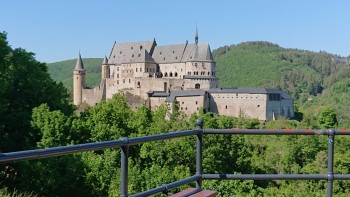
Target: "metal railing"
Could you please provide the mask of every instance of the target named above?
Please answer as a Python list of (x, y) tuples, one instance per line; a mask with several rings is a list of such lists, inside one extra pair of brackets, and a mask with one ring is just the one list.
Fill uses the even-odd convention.
[[(184, 131), (148, 136), (132, 138), (122, 138), (119, 140), (91, 143), (67, 146), (33, 150), (5, 153), (0, 153), (0, 163), (43, 158), (65, 155), (82, 152), (100, 150), (108, 148), (115, 148), (119, 147), (121, 150), (121, 169), (120, 196), (124, 197), (128, 197), (128, 162), (129, 146), (154, 141), (182, 137), (196, 135), (196, 174), (190, 177), (180, 180), (146, 191), (133, 195), (133, 197), (154, 195), (185, 184), (196, 181), (196, 189), (190, 193), (193, 194), (201, 191), (202, 185), (202, 180), (208, 179), (225, 180), (223, 179), (240, 180), (327, 180), (327, 196), (331, 197), (333, 193), (333, 180), (350, 180), (350, 174), (333, 174), (334, 148), (334, 135), (350, 135), (350, 130), (336, 130), (332, 129), (324, 130), (293, 130), (289, 129), (281, 130), (255, 129), (203, 129), (203, 120), (199, 119), (196, 122), (197, 128), (193, 130)], [(202, 168), (202, 142), (203, 134), (213, 134), (254, 135), (328, 135), (328, 170), (327, 174), (204, 174)]]

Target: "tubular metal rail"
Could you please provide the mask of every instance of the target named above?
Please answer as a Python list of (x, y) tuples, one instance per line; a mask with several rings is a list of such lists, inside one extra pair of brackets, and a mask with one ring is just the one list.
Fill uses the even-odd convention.
[[(108, 148), (115, 148), (119, 147), (121, 150), (121, 171), (120, 196), (124, 197), (128, 197), (128, 162), (129, 146), (154, 141), (189, 136), (196, 135), (196, 174), (190, 177), (167, 184), (161, 186), (153, 189), (136, 194), (131, 196), (135, 197), (152, 195), (166, 191), (191, 182), (196, 182), (196, 190), (190, 194), (201, 191), (202, 185), (202, 180), (212, 179), (221, 180), (302, 180), (327, 180), (327, 196), (331, 197), (333, 193), (333, 180), (350, 180), (350, 174), (333, 174), (334, 148), (334, 135), (350, 135), (350, 130), (336, 130), (332, 129), (324, 130), (293, 130), (289, 129), (281, 130), (253, 129), (203, 129), (203, 120), (199, 118), (196, 122), (197, 128), (193, 130), (184, 131), (148, 136), (132, 138), (123, 138), (116, 140), (67, 146), (23, 151), (6, 153), (0, 153), (0, 163), (13, 162), (26, 160), (53, 157), (88, 151), (100, 150)], [(328, 135), (328, 170), (327, 174), (204, 174), (202, 168), (202, 140), (203, 134), (222, 134), (245, 135)]]

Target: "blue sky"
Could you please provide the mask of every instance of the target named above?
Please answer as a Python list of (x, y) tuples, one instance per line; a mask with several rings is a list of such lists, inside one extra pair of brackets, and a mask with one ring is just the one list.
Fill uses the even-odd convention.
[(212, 50), (221, 46), (241, 43), (247, 41), (267, 41), (275, 43), (287, 48), (295, 48), (316, 51), (325, 51), (343, 56), (350, 56), (350, 1), (344, 0), (295, 0), (291, 1), (273, 0), (224, 0), (220, 1), (194, 0), (171, 1), (161, 0), (149, 1), (123, 0), (50, 0), (3, 0), (0, 4), (0, 30), (8, 33), (9, 44), (14, 48), (20, 47), (35, 53), (38, 60), (49, 63), (64, 60), (76, 58), (80, 50), (82, 57), (102, 57), (108, 55), (114, 42), (144, 41), (156, 38), (158, 45), (184, 43), (185, 41), (194, 42), (195, 27), (197, 22), (199, 33), (199, 42), (209, 42)]

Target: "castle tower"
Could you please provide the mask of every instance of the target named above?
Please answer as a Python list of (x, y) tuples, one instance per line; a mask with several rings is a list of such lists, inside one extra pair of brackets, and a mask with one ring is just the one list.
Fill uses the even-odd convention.
[(110, 71), (108, 63), (108, 60), (106, 56), (105, 56), (103, 61), (102, 64), (102, 79), (109, 78), (110, 78)]
[(80, 53), (76, 63), (73, 73), (73, 101), (75, 105), (78, 105), (82, 103), (82, 93), (83, 89), (85, 86), (85, 80), (86, 72), (84, 68)]

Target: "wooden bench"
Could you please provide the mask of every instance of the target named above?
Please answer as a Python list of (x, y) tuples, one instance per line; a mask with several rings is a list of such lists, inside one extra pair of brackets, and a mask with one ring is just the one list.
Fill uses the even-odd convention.
[(203, 190), (199, 192), (192, 194), (190, 193), (192, 193), (197, 189), (195, 188), (191, 188), (184, 190), (178, 193), (172, 195), (169, 197), (183, 197), (187, 196), (192, 197), (214, 197), (218, 194), (217, 193), (216, 191), (207, 190)]

